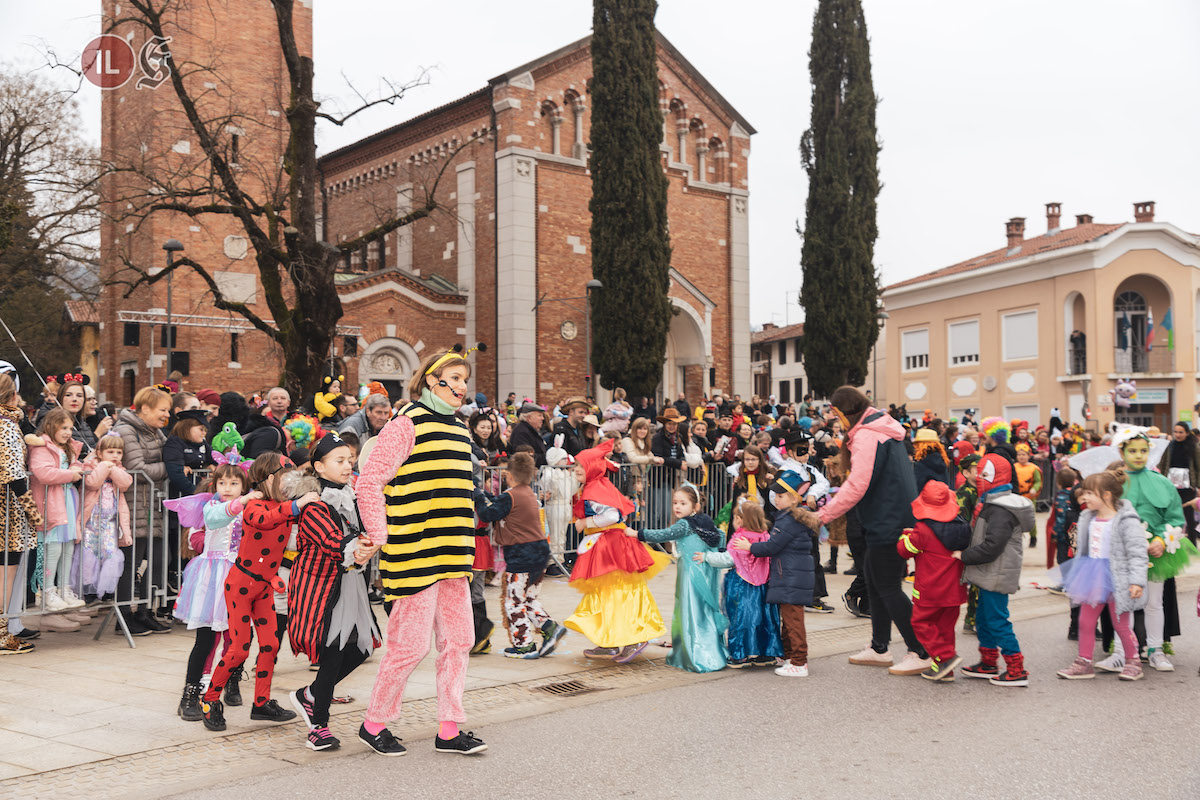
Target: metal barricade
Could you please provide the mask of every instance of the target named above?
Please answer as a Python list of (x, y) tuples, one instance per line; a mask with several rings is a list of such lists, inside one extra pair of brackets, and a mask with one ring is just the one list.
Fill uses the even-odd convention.
[[(113, 519), (102, 531), (90, 530), (84, 515), (85, 492), (83, 484), (67, 484), (76, 494), (69, 502), (74, 504), (81, 531), (79, 542), (74, 541), (75, 532), (51, 529), (47, 512), (49, 492), (45, 492), (39, 505), (44, 524), (31, 548), (22, 553), (6, 552), (2, 587), (6, 598), (4, 614), (7, 619), (29, 619), (31, 625), (50, 616), (96, 609), (106, 613), (93, 638), (97, 641), (114, 619), (131, 647), (135, 646), (126, 618), (142, 605), (152, 610), (166, 606), (178, 596), (182, 562), (179, 529), (169, 524), (170, 513), (163, 508), (161, 501), (167, 497), (167, 481), (154, 482), (142, 471), (129, 471), (133, 481), (129, 489), (119, 494)], [(120, 547), (121, 496), (128, 506), (131, 544)], [(121, 572), (117, 575), (117, 561), (121, 561)]]

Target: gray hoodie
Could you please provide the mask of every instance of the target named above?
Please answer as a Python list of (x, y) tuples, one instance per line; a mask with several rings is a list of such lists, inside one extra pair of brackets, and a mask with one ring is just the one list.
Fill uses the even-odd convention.
[(1023, 533), (1034, 530), (1035, 518), (1032, 503), (1027, 499), (1008, 491), (988, 495), (980, 499), (982, 508), (973, 528), (970, 547), (963, 551), (961, 557), (965, 566), (964, 579), (981, 589), (1004, 594), (1013, 594), (1019, 590), (1023, 551)]

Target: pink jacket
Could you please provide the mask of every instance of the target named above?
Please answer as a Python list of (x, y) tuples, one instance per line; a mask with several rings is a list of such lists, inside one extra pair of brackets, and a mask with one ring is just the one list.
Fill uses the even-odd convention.
[[(68, 523), (67, 517), (64, 485), (78, 481), (78, 476), (69, 469), (59, 468), (62, 449), (47, 439), (45, 445), (29, 448), (30, 484), (34, 499), (45, 520), (45, 531)], [(77, 459), (83, 445), (74, 439), (68, 442), (70, 467), (82, 466)], [(82, 533), (82, 515), (76, 522), (78, 533)]]
[(822, 523), (826, 525), (844, 515), (859, 502), (870, 486), (875, 465), (877, 447), (887, 440), (902, 440), (905, 434), (902, 426), (887, 413), (880, 414), (878, 409), (869, 406), (859, 420), (871, 420), (857, 424), (847, 433), (847, 445), (850, 449), (852, 471), (830, 501), (817, 511)]
[(123, 541), (129, 541), (131, 537), (130, 511), (125, 493), (132, 485), (133, 479), (122, 467), (99, 461), (93, 456), (84, 464), (93, 472), (85, 476), (82, 520), (85, 525), (100, 497), (101, 490), (106, 480), (110, 478), (117, 493), (118, 505), (118, 526), (119, 538)]

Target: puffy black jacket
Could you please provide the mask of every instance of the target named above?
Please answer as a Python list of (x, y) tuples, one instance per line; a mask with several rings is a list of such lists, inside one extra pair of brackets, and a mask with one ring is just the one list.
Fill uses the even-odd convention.
[(528, 445), (532, 448), (536, 467), (546, 466), (546, 446), (538, 432), (527, 422), (523, 420), (513, 427), (509, 437), (508, 450), (510, 454), (515, 452), (520, 445)]
[(812, 602), (815, 579), (814, 559), (812, 553), (813, 534), (811, 530), (799, 522), (788, 512), (779, 512), (769, 540), (752, 543), (750, 550), (751, 555), (771, 558), (771, 562), (766, 601), (773, 604), (807, 605)]

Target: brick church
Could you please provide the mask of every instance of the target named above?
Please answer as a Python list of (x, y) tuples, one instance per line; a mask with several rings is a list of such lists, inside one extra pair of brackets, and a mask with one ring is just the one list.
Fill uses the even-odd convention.
[[(591, 274), (588, 156), (590, 36), (498, 76), (463, 98), (320, 157), (319, 227), (323, 240), (342, 243), (435, 197), (440, 210), (343, 259), (337, 280), (344, 313), (330, 358), (352, 385), (379, 379), (396, 399), (424, 353), (460, 341), (485, 341), (489, 350), (475, 354), (474, 389), (495, 398), (511, 391), (550, 404), (588, 389), (586, 293)], [(658, 40), (663, 168), (668, 176), (672, 255), (670, 297), (679, 312), (671, 323), (661, 393), (697, 396), (714, 388), (750, 395), (750, 357), (747, 164), (752, 127), (660, 33)], [(280, 360), (271, 340), (240, 317), (214, 309), (205, 282), (181, 269), (172, 279), (173, 366), (185, 373), (185, 388), (254, 391), (274, 384)], [(247, 163), (277, 161), (285, 138), (278, 133), (284, 81), (278, 51), (237, 40), (212, 53), (220, 21), (210, 11), (180, 26), (186, 33), (171, 44), (178, 61), (215, 56), (221, 65), (203, 100), (217, 105), (230, 97), (259, 116), (226, 130)], [(184, 254), (208, 265), (222, 291), (269, 319), (252, 254), (238, 226), (216, 215), (192, 218), (158, 212), (139, 225), (107, 224), (101, 234), (106, 270), (125, 259), (149, 265), (167, 263), (162, 243), (173, 237), (185, 245)], [(124, 288), (106, 289), (100, 303), (99, 389), (110, 400), (127, 403), (134, 388), (166, 377), (166, 280), (124, 296)], [(166, 152), (172, 170), (198, 152), (169, 88), (138, 92), (130, 85), (104, 93), (102, 152), (110, 159), (135, 149)], [(267, 3), (239, 3), (239, 27), (275, 26)], [(296, 31), (303, 52), (311, 53), (311, 3), (297, 4)]]

